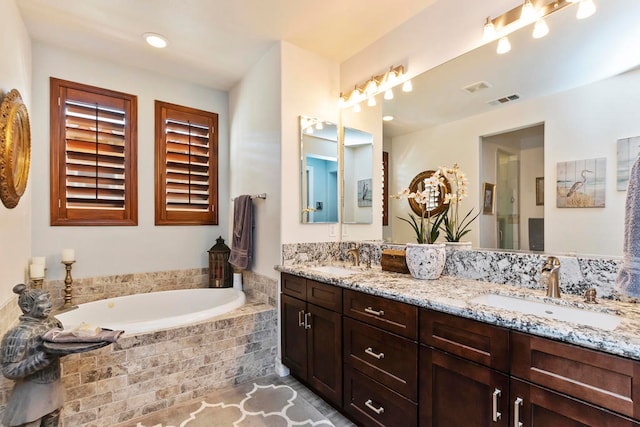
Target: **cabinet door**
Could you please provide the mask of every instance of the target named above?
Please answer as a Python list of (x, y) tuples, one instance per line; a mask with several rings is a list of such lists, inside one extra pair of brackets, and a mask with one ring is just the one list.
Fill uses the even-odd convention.
[(509, 381), (506, 375), (486, 367), (464, 360), (429, 347), (420, 346), (420, 394), (419, 417), (421, 426), (438, 427), (505, 427), (509, 426)]
[(511, 383), (512, 427), (560, 426), (565, 427), (628, 427), (640, 425), (639, 423), (625, 417), (537, 386), (529, 383), (512, 378)]
[(307, 381), (321, 395), (336, 405), (340, 405), (342, 400), (342, 348), (341, 344), (342, 332), (341, 314), (307, 303), (307, 323), (310, 327), (307, 331), (307, 342), (308, 360)]
[(304, 318), (306, 306), (305, 302), (289, 296), (281, 294), (281, 298), (282, 358), (283, 363), (296, 375), (303, 380), (307, 380), (307, 344), (306, 339), (307, 333), (304, 326)]

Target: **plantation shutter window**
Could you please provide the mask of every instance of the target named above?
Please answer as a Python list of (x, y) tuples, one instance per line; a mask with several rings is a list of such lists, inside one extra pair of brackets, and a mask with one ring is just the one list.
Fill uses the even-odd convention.
[(51, 78), (51, 225), (137, 225), (136, 128), (136, 96), (130, 95)]
[(217, 114), (177, 105), (156, 101), (156, 225), (196, 225), (217, 224), (218, 219), (217, 212)]

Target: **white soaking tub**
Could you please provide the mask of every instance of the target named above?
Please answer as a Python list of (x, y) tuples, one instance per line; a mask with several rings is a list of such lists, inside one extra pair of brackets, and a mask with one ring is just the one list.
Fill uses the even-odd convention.
[(163, 291), (132, 295), (112, 298), (81, 304), (75, 309), (55, 315), (63, 324), (65, 329), (73, 329), (79, 326), (84, 322), (91, 326), (124, 331), (128, 335), (187, 325), (229, 312), (242, 306), (246, 300), (243, 292), (232, 288), (199, 288), (193, 289)]

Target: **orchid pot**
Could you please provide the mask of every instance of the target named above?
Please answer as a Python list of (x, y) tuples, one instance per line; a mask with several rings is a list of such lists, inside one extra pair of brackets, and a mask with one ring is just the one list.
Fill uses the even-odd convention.
[(439, 278), (444, 270), (446, 258), (445, 244), (441, 243), (433, 244), (417, 244), (407, 243), (405, 256), (408, 268), (410, 273), (414, 278), (424, 280), (433, 280)]

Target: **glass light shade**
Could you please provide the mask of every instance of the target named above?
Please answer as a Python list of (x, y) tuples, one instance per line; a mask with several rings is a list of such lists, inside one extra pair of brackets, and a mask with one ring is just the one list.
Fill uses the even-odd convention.
[(584, 19), (592, 15), (596, 12), (596, 6), (593, 0), (580, 0), (578, 10), (576, 16), (577, 19)]
[(315, 126), (316, 129), (318, 130), (322, 130), (323, 128), (323, 123), (320, 121), (318, 121)]
[(367, 105), (370, 107), (376, 106), (376, 103), (375, 96), (371, 96), (368, 98)]
[(357, 113), (361, 112), (361, 107), (359, 103), (356, 103), (353, 107), (353, 112)]
[(356, 88), (354, 88), (354, 89), (351, 93), (348, 100), (349, 103), (356, 103), (360, 101), (360, 91)]
[(537, 17), (537, 12), (536, 12), (534, 7), (530, 0), (525, 0), (522, 7), (521, 13), (520, 20), (524, 22), (530, 22), (534, 21)]
[(509, 40), (506, 36), (501, 38), (498, 42), (497, 51), (498, 54), (503, 54), (509, 52), (511, 49), (510, 41)]
[(384, 94), (384, 99), (387, 100), (391, 100), (395, 97), (394, 96), (392, 89), (387, 89)]
[(364, 91), (365, 96), (370, 96), (374, 94), (378, 90), (378, 86), (375, 80), (372, 78), (366, 85)]
[(533, 32), (533, 37), (537, 39), (537, 38), (541, 38), (545, 36), (549, 33), (549, 28), (545, 20), (541, 18), (537, 21), (536, 21)]
[(483, 32), (483, 39), (486, 43), (492, 40), (496, 37), (496, 32), (495, 27), (493, 23), (490, 19), (490, 17), (487, 17), (484, 27)]
[(405, 92), (411, 92), (413, 89), (411, 80), (407, 80), (403, 83), (402, 87), (402, 91)]

